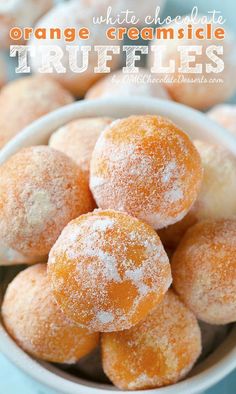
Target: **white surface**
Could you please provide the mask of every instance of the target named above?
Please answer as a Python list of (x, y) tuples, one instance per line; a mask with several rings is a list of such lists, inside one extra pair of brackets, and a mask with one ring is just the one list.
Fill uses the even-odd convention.
[[(114, 99), (78, 102), (56, 111), (35, 122), (12, 140), (0, 153), (0, 164), (22, 147), (38, 144), (46, 143), (49, 137), (54, 130), (67, 122), (79, 117), (92, 116), (110, 116), (116, 118), (130, 115), (147, 113), (167, 116), (193, 137), (222, 144), (236, 155), (236, 139), (199, 112), (184, 106), (168, 101), (143, 98)], [(47, 363), (40, 364), (24, 353), (11, 339), (1, 327), (0, 332), (0, 348), (7, 357), (20, 368), (37, 380), (60, 392), (71, 394), (97, 394), (111, 391), (116, 389), (110, 386), (92, 384), (64, 373)], [(159, 389), (142, 391), (142, 393), (175, 394), (190, 394), (199, 393), (217, 382), (236, 367), (236, 327), (223, 344), (207, 359), (196, 367), (192, 377), (187, 378), (183, 381), (171, 386)]]

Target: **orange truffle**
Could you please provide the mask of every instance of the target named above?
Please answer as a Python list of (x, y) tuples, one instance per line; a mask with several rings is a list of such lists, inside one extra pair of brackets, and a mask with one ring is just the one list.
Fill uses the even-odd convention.
[(60, 107), (71, 103), (73, 100), (72, 96), (56, 82), (44, 76), (33, 76), (29, 77), (21, 78), (7, 84), (0, 92), (0, 149), (12, 138), (25, 127), (42, 116)]
[(23, 149), (13, 156), (5, 163), (0, 168), (0, 210), (1, 238), (4, 243), (14, 249), (27, 256), (41, 256), (47, 254), (62, 230), (67, 223), (74, 218), (93, 209), (94, 204), (85, 175), (70, 158), (62, 153), (47, 146), (37, 146)]
[(201, 188), (197, 199), (193, 207), (192, 211), (198, 220), (211, 219), (221, 219), (230, 218), (236, 215), (236, 202), (235, 198), (236, 188), (236, 158), (230, 151), (221, 146), (212, 145), (205, 142), (197, 140), (194, 144), (200, 155), (204, 172)]
[(236, 160), (233, 154), (221, 146), (212, 145), (203, 141), (197, 140), (193, 142), (200, 155), (203, 169), (203, 178), (200, 190), (196, 201), (188, 214), (180, 221), (157, 232), (164, 244), (164, 245), (172, 249), (176, 247), (188, 228), (200, 220), (213, 219), (224, 219), (233, 217), (236, 213), (236, 202), (235, 198), (236, 188)]
[(47, 276), (45, 264), (38, 264), (23, 271), (17, 275), (7, 288), (2, 307), (2, 315), (4, 323), (9, 333), (17, 343), (24, 350), (35, 357), (52, 362), (72, 364), (91, 351), (98, 345), (98, 334), (94, 333), (92, 334), (76, 325), (63, 315), (52, 296), (49, 282)]
[(197, 196), (200, 187), (202, 176), (201, 160), (199, 154), (187, 135), (169, 120), (158, 116), (148, 115), (144, 116), (133, 116), (113, 122), (101, 135), (97, 142), (92, 156), (91, 165), (90, 186), (98, 206), (104, 209), (109, 208), (124, 211), (146, 222), (156, 229), (159, 229), (176, 222), (182, 219), (191, 207)]
[(216, 122), (221, 126), (225, 128), (229, 131), (236, 135), (236, 105), (224, 104), (223, 104), (213, 107), (207, 114), (210, 118)]
[(224, 324), (236, 321), (236, 220), (226, 220), (222, 219), (217, 221), (212, 220), (200, 222), (189, 229), (180, 243), (173, 257), (172, 262), (173, 285), (175, 289), (186, 304), (195, 314), (199, 319), (211, 324)]
[(94, 331), (111, 331), (127, 329), (144, 318), (161, 300), (171, 283), (171, 272), (168, 258), (158, 237), (154, 230), (144, 223), (126, 214), (109, 210), (105, 211), (95, 210), (94, 212), (80, 217), (69, 223), (63, 231), (49, 254), (48, 271), (54, 295), (58, 303), (66, 315), (75, 322)]
[(49, 144), (52, 148), (56, 149), (66, 154), (74, 160), (77, 164), (86, 174), (89, 179), (89, 174), (90, 162), (93, 149), (100, 134), (107, 126), (111, 123), (112, 119), (103, 117), (105, 118), (84, 118), (73, 121), (67, 124), (56, 131), (52, 135), (50, 139)]
[(201, 335), (199, 326), (195, 317), (185, 306), (179, 299), (171, 289), (164, 297), (164, 300), (158, 305), (153, 313), (148, 315), (147, 319), (129, 330), (118, 332), (102, 334), (102, 351), (103, 367), (106, 374), (117, 387), (123, 390), (131, 390), (148, 389), (160, 387), (172, 384), (186, 376), (193, 366), (200, 354), (201, 350)]

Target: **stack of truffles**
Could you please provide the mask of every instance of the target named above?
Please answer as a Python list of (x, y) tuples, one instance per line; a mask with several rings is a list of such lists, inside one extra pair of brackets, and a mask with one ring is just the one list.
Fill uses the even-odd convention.
[[(168, 119), (159, 116), (143, 115), (116, 120), (108, 118), (94, 118), (78, 119), (55, 131), (47, 146), (35, 146), (22, 149), (0, 166), (0, 208), (1, 242), (10, 252), (29, 264), (37, 262), (19, 273), (8, 286), (2, 305), (2, 318), (7, 331), (20, 347), (36, 358), (62, 364), (75, 364), (94, 349), (100, 346), (102, 368), (112, 383), (120, 389), (131, 390), (155, 388), (172, 384), (184, 378), (195, 364), (202, 352), (202, 342), (200, 324), (223, 325), (236, 321), (236, 204), (234, 199), (236, 159), (228, 152), (200, 141), (191, 141), (188, 135)], [(20, 262), (11, 258), (4, 263)]]

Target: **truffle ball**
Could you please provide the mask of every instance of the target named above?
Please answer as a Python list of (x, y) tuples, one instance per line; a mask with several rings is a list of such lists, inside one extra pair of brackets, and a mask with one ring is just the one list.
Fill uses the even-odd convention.
[(198, 220), (207, 219), (213, 219), (230, 218), (236, 215), (236, 201), (234, 197), (236, 193), (236, 159), (232, 153), (222, 147), (209, 144), (202, 141), (193, 141), (200, 155), (204, 172), (203, 179), (199, 195), (193, 207), (192, 212)]
[(213, 219), (230, 218), (236, 215), (236, 202), (234, 197), (236, 193), (236, 160), (232, 153), (220, 146), (217, 146), (198, 140), (193, 142), (200, 155), (203, 168), (203, 178), (201, 188), (196, 201), (187, 215), (180, 221), (163, 229), (158, 231), (158, 233), (164, 245), (171, 249), (175, 249), (188, 228), (200, 220), (207, 219)]
[(236, 261), (235, 257), (236, 253), (236, 220), (222, 220), (216, 221), (212, 220), (200, 222), (189, 229), (181, 241), (172, 258), (172, 263), (173, 285), (180, 297), (199, 319), (211, 324), (225, 324), (236, 321)]
[(69, 104), (73, 101), (72, 96), (56, 82), (44, 76), (32, 76), (30, 77), (21, 78), (7, 84), (0, 92), (0, 148), (2, 148), (5, 144), (25, 127), (42, 116), (62, 106)]
[(90, 333), (86, 330), (79, 327), (64, 316), (55, 301), (51, 293), (50, 284), (47, 277), (46, 268), (46, 264), (39, 264), (28, 268), (17, 275), (7, 288), (2, 307), (2, 315), (5, 327), (9, 333), (21, 348), (34, 357), (48, 361), (59, 363), (66, 363), (70, 364), (74, 363), (94, 349), (98, 343), (98, 333)]
[(66, 224), (72, 219), (93, 209), (94, 205), (85, 175), (70, 158), (58, 151), (46, 146), (38, 146), (23, 149), (14, 155), (0, 167), (0, 214), (1, 238), (4, 243), (14, 249), (27, 256), (39, 256), (47, 254)]
[(146, 222), (157, 230), (181, 220), (189, 210), (196, 199), (201, 184), (202, 172), (200, 157), (196, 149), (187, 135), (170, 121), (159, 116), (145, 115), (147, 116), (133, 116), (113, 122), (101, 135), (96, 143), (91, 162), (90, 185), (92, 192), (98, 206), (103, 209), (109, 208), (126, 212)]
[(89, 179), (89, 174), (90, 164), (92, 153), (97, 140), (102, 131), (111, 123), (112, 119), (108, 118), (83, 118), (71, 122), (62, 127), (53, 133), (50, 139), (49, 144), (52, 148), (56, 149), (64, 153), (73, 159), (76, 163), (87, 176)]
[(211, 119), (215, 121), (221, 126), (225, 128), (229, 131), (236, 135), (236, 105), (224, 104), (213, 107), (207, 114)]
[(55, 298), (62, 309), (69, 318), (92, 331), (115, 331), (129, 328), (144, 318), (161, 300), (171, 283), (171, 275), (169, 261), (158, 236), (153, 229), (144, 223), (126, 214), (110, 210), (105, 211), (95, 210), (94, 212), (81, 216), (68, 224), (62, 232), (49, 254), (48, 272)]
[(148, 315), (146, 319), (131, 329), (120, 332), (108, 333), (102, 334), (102, 353), (103, 367), (105, 372), (110, 379), (119, 389), (126, 390), (135, 390), (156, 388), (172, 384), (186, 376), (193, 366), (200, 354), (201, 350), (201, 335), (199, 326), (195, 317), (179, 299), (171, 289), (166, 294), (163, 300), (152, 313)]

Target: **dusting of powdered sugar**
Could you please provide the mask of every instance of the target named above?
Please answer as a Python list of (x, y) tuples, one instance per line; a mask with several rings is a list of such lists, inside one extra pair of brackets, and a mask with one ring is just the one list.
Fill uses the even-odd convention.
[[(63, 231), (50, 253), (49, 258), (49, 273), (52, 278), (53, 286), (56, 291), (66, 293), (66, 304), (72, 316), (77, 316), (78, 321), (93, 330), (102, 331), (111, 331), (115, 329), (122, 329), (130, 327), (140, 305), (145, 301), (145, 297), (153, 296), (153, 300), (157, 299), (169, 288), (171, 281), (170, 267), (167, 256), (159, 239), (154, 230), (145, 224), (123, 213), (110, 210), (105, 211), (96, 210), (94, 212), (83, 216), (71, 222)], [(71, 283), (63, 289), (60, 284), (61, 272), (59, 276), (54, 276), (54, 271), (64, 255), (65, 270), (70, 269), (70, 277)], [(87, 298), (89, 306), (86, 310), (80, 310), (80, 304), (84, 303)], [(127, 301), (129, 305), (128, 309), (122, 305)]]
[(183, 247), (179, 247), (173, 257), (172, 264), (172, 268), (174, 280), (174, 287), (186, 304), (196, 315), (199, 319), (211, 324), (225, 324), (230, 323), (236, 320), (236, 267), (235, 262), (236, 240), (236, 222), (234, 218), (230, 219), (210, 220), (201, 221), (190, 228), (184, 237), (184, 242)]
[(186, 135), (169, 121), (161, 117), (149, 116), (134, 116), (113, 122), (101, 135), (96, 145), (92, 156), (91, 167), (90, 187), (93, 193), (98, 206), (103, 209), (110, 208), (127, 212), (146, 221), (156, 229), (175, 223), (177, 219), (186, 209), (190, 209), (198, 194), (202, 173), (200, 157), (194, 146)]
[[(102, 337), (103, 368), (107, 376), (115, 380), (119, 388), (126, 390), (138, 390), (165, 386), (174, 383), (184, 377), (194, 365), (201, 352), (201, 332), (197, 320), (194, 315), (179, 299), (172, 290), (169, 290), (164, 297), (163, 301), (157, 305), (155, 310), (143, 321), (129, 330), (105, 334)], [(126, 373), (127, 369), (129, 372), (128, 376)], [(120, 363), (121, 357), (125, 354)]]
[(96, 316), (98, 320), (102, 323), (106, 324), (107, 323), (113, 322), (114, 318), (113, 314), (109, 312), (103, 311), (99, 311), (101, 312), (98, 312)]
[(92, 197), (85, 182), (85, 178), (76, 165), (72, 160), (62, 153), (46, 146), (36, 146), (23, 149), (13, 156), (1, 167), (0, 186), (0, 200), (4, 207), (1, 211), (0, 219), (1, 227), (1, 237), (8, 244), (18, 251), (28, 256), (46, 255), (67, 223), (75, 217), (92, 209), (94, 204)]
[(53, 362), (72, 364), (76, 362), (83, 354), (83, 348), (92, 350), (98, 343), (98, 334), (91, 334), (81, 329), (64, 315), (56, 303), (51, 291), (51, 287), (47, 274), (47, 268), (46, 264), (37, 264), (20, 272), (8, 286), (3, 303), (2, 310), (2, 314), (5, 325), (9, 333), (22, 348), (33, 356), (40, 359)]
[(89, 174), (90, 162), (93, 149), (99, 136), (104, 129), (111, 123), (112, 119), (103, 117), (97, 117), (93, 118), (84, 118), (76, 119), (55, 131), (52, 135), (49, 141), (49, 146), (60, 151), (64, 153), (73, 159), (80, 168), (85, 172), (87, 179), (89, 178)]

